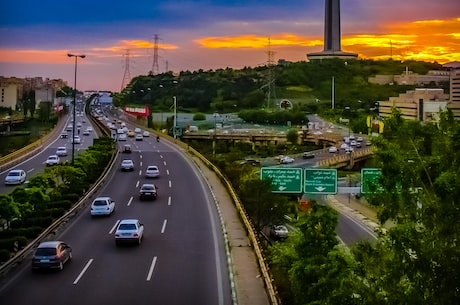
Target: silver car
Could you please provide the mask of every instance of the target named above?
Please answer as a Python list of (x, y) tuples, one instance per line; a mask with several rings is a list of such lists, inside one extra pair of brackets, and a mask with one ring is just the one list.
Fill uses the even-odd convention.
[(126, 159), (122, 161), (121, 166), (121, 170), (124, 171), (133, 171), (134, 169), (134, 162), (130, 159)]
[(155, 178), (160, 176), (160, 174), (159, 170), (157, 166), (151, 165), (152, 166), (148, 166), (145, 172), (145, 176), (148, 178)]
[(11, 170), (6, 176), (4, 181), (5, 185), (10, 185), (21, 184), (25, 182), (26, 178), (26, 174), (24, 170), (17, 169), (15, 170)]

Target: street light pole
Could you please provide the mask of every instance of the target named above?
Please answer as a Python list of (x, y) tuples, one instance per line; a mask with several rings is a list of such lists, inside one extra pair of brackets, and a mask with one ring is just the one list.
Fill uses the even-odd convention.
[(71, 141), (72, 145), (72, 159), (71, 164), (74, 165), (75, 155), (75, 137), (76, 117), (76, 90), (77, 70), (77, 61), (78, 57), (82, 58), (82, 59), (86, 57), (86, 55), (82, 54), (74, 54), (68, 53), (67, 56), (70, 57), (75, 57), (74, 79), (74, 83), (73, 102), (73, 116), (72, 133), (72, 137)]
[(173, 104), (174, 108), (173, 121), (173, 135), (174, 139), (176, 139), (176, 135), (177, 119), (177, 101), (176, 96), (173, 96)]

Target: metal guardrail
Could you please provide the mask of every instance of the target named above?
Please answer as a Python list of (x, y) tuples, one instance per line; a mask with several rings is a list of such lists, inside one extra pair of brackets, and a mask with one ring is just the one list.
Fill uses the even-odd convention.
[(5, 156), (0, 158), (0, 172), (21, 162), (25, 160), (31, 156), (38, 153), (42, 148), (44, 143), (46, 143), (51, 138), (56, 135), (60, 125), (59, 122), (53, 128), (52, 132), (47, 133), (42, 137), (36, 141), (16, 151)]

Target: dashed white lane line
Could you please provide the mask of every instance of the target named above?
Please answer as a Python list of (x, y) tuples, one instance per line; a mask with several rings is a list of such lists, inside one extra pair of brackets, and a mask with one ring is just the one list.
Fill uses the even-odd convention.
[(74, 285), (78, 283), (81, 278), (89, 267), (93, 261), (93, 259), (90, 259), (87, 263), (83, 269), (74, 281), (73, 283)]
[(149, 271), (147, 276), (146, 281), (150, 281), (156, 264), (157, 259), (156, 255), (154, 258), (153, 256), (152, 262), (150, 266)]
[(171, 198), (169, 195), (168, 200), (168, 206), (172, 205), (171, 204)]
[(117, 220), (114, 225), (109, 232), (109, 234), (112, 234), (114, 232), (120, 221), (121, 220)]
[(127, 206), (130, 206), (132, 202), (133, 198), (134, 197), (130, 197), (129, 201), (128, 202)]
[(172, 182), (173, 181), (169, 180), (169, 188), (173, 187), (172, 186)]
[(166, 172), (168, 176), (169, 174), (169, 170), (167, 168)]
[(165, 231), (167, 223), (167, 219), (166, 218), (163, 222), (162, 228), (161, 231), (162, 235)]

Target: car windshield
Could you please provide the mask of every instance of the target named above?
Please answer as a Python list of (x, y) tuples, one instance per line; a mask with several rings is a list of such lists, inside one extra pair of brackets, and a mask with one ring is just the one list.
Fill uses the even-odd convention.
[(136, 230), (136, 225), (134, 224), (120, 224), (119, 229), (120, 230)]
[(148, 167), (147, 171), (148, 170), (154, 171), (158, 170), (157, 167)]
[(96, 206), (103, 206), (107, 205), (107, 202), (104, 200), (98, 200), (94, 201), (93, 205)]
[(18, 176), (21, 174), (18, 172), (11, 172), (7, 175), (10, 176)]
[(142, 190), (154, 190), (154, 187), (149, 185), (147, 186), (142, 186)]
[(38, 248), (36, 251), (36, 256), (51, 256), (56, 255), (56, 249), (54, 248)]

